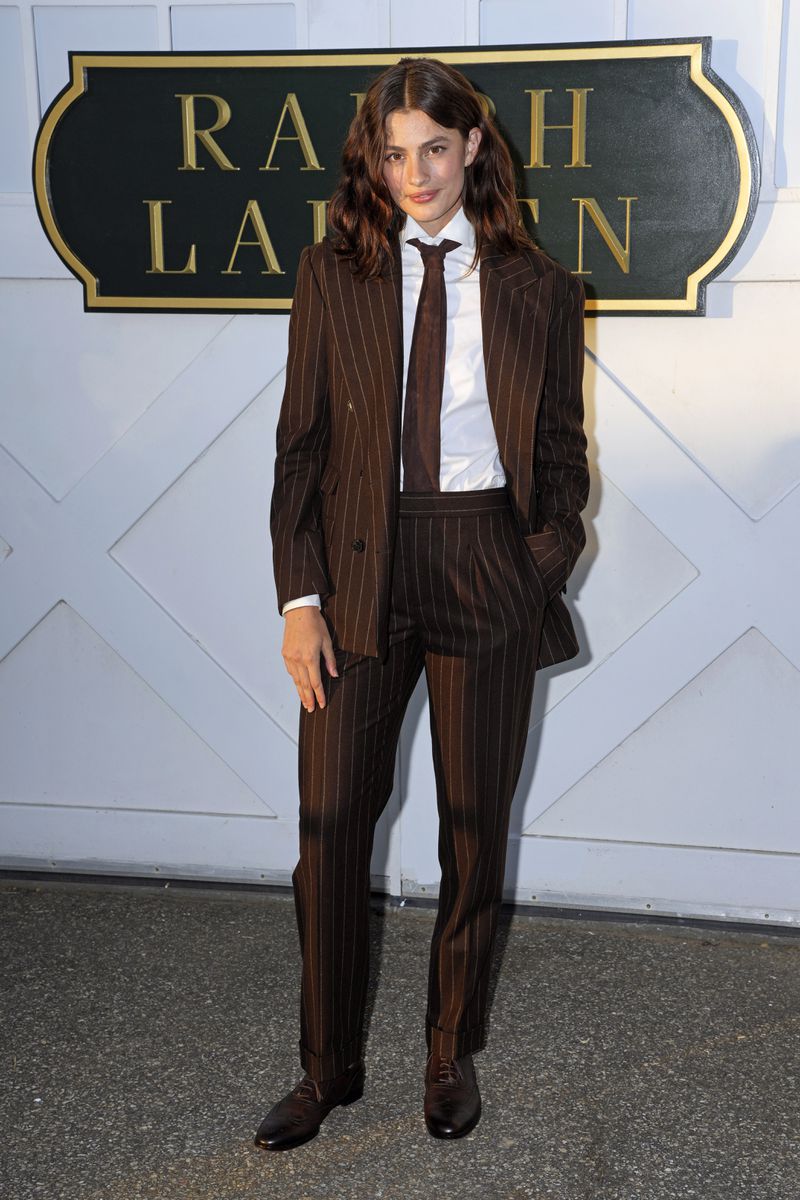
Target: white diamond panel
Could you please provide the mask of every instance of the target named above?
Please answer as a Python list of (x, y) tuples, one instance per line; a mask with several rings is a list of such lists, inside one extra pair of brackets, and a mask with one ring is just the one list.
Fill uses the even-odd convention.
[(56, 498), (63, 498), (92, 465), (126, 434), (159, 395), (232, 318), (219, 315), (92, 313), (90, 318), (82, 310), (80, 285), (75, 281), (4, 281), (0, 281), (0, 312), (9, 352), (4, 367), (2, 441), (8, 451)]
[(64, 602), (55, 607), (0, 664), (0, 759), (4, 764), (3, 798), (6, 803), (167, 811), (187, 813), (232, 813), (271, 817), (275, 814), (97, 634)]
[(750, 629), (524, 831), (529, 835), (589, 838), (611, 841), (800, 853), (800, 808), (797, 802), (797, 738), (800, 727), (800, 673), (758, 630)]
[(600, 360), (748, 516), (757, 521), (800, 482), (800, 410), (797, 374), (786, 354), (795, 341), (800, 320), (800, 282), (735, 284), (715, 283), (708, 288), (708, 317), (694, 320), (667, 317), (650, 323), (634, 317), (605, 321), (589, 332), (589, 340)]
[[(638, 509), (634, 506), (609, 479), (593, 469), (590, 500), (583, 518), (587, 533), (587, 548), (568, 585), (568, 601), (581, 636), (582, 650), (578, 658), (540, 674), (535, 690), (532, 724), (537, 722), (610, 656), (697, 576), (697, 570)], [(631, 563), (646, 567), (631, 573)]]
[(299, 698), (279, 652), (284, 625), (275, 602), (268, 515), (279, 388), (272, 388), (251, 404), (143, 515), (113, 549), (114, 557), (233, 678), (292, 736), (296, 738)]

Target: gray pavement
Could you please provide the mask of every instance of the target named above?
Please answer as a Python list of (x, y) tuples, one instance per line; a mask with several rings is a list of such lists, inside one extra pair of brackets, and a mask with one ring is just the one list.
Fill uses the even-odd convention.
[(10, 1200), (429, 1200), (673, 1200), (800, 1200), (800, 939), (761, 932), (504, 915), (497, 955), (488, 1045), (475, 1059), (484, 1102), (483, 1119), (468, 1138), (446, 1143), (429, 1138), (421, 1120), (426, 960), (433, 919), (430, 909), (375, 907), (366, 1091), (362, 1101), (330, 1115), (316, 1140), (291, 1152), (271, 1155), (252, 1146), (253, 1131), (269, 1107), (296, 1082), (299, 955), (291, 898), (267, 894), (4, 881), (0, 882), (2, 934), (1, 1196)]

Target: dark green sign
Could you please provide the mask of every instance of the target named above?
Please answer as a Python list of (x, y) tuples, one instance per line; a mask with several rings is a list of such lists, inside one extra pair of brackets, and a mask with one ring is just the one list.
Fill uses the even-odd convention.
[[(52, 101), (38, 132), (32, 169), (39, 217), (56, 252), (83, 284), (87, 310), (211, 311), (284, 311), (290, 308), (299, 250), (324, 235), (326, 203), (338, 180), (341, 147), (350, 122), (372, 78), (403, 55), (424, 52), (397, 50), (323, 53), (70, 53), (71, 83)], [(649, 42), (428, 49), (423, 54), (453, 63), (473, 82), (506, 138), (516, 163), (521, 217), (540, 246), (585, 281), (588, 313), (703, 314), (706, 284), (733, 258), (753, 220), (761, 172), (752, 126), (740, 101), (709, 67), (711, 38)]]

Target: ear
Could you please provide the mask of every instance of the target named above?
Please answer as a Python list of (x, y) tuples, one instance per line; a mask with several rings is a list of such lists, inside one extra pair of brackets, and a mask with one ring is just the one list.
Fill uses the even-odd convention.
[(465, 157), (465, 166), (469, 165), (474, 161), (482, 136), (481, 130), (477, 127), (473, 127), (469, 132), (467, 136), (467, 149)]

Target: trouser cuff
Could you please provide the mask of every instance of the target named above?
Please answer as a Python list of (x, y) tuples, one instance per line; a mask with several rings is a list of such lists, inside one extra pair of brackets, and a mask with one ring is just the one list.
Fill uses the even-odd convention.
[(459, 1058), (468, 1053), (474, 1053), (484, 1048), (486, 1040), (487, 1026), (482, 1024), (465, 1031), (450, 1031), (444, 1030), (426, 1021), (426, 1039), (429, 1052), (435, 1052), (443, 1058)]
[(363, 1040), (360, 1036), (344, 1046), (321, 1054), (316, 1054), (300, 1042), (300, 1059), (301, 1065), (307, 1074), (317, 1082), (334, 1078), (363, 1059)]

